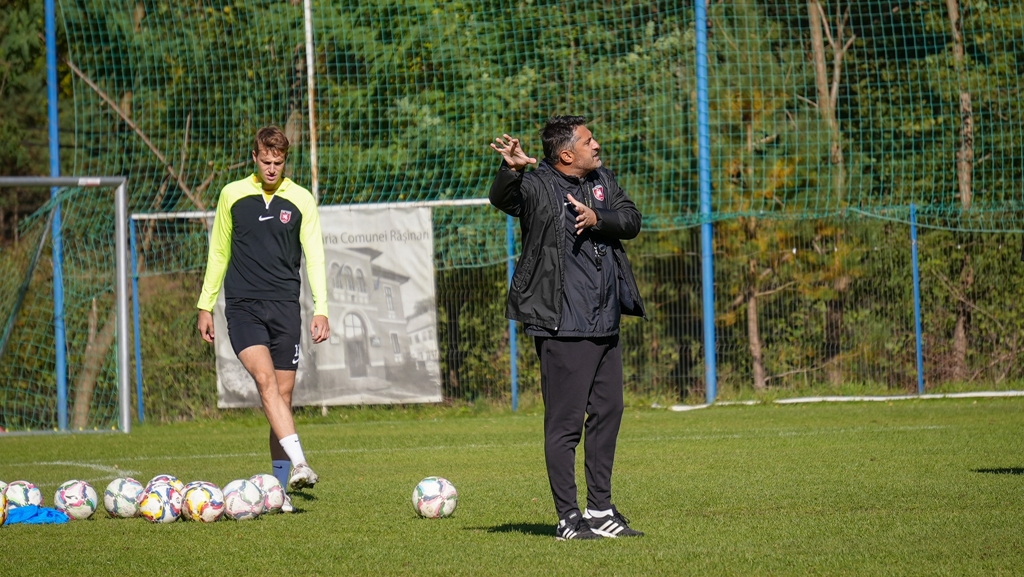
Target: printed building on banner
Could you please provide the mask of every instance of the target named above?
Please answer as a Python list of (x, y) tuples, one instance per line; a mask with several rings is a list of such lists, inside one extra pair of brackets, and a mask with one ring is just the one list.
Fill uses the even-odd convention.
[[(306, 287), (302, 292), (303, 335), (300, 347), (301, 357), (293, 399), (293, 405), (321, 405), (435, 402), (442, 401), (434, 285), (432, 218), (430, 208), (321, 207), (321, 222), (325, 244), (331, 336), (326, 342), (313, 346), (307, 331), (313, 306)], [(260, 406), (255, 386), (230, 349), (218, 342), (218, 406), (225, 407)], [(224, 317), (219, 304), (219, 319)]]

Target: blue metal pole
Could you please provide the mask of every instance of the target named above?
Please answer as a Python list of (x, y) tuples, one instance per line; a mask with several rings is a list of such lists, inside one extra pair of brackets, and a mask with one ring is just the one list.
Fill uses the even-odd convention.
[[(57, 395), (58, 429), (64, 431), (68, 429), (66, 344), (62, 260), (61, 214), (59, 202), (55, 207), (51, 226), (55, 346), (55, 371)], [(50, 162), (50, 172), (52, 177), (60, 176), (59, 139), (55, 6), (54, 0), (45, 0), (45, 31), (49, 142)], [(59, 194), (59, 188), (53, 187), (51, 191), (51, 198), (56, 199)]]
[[(517, 361), (518, 357), (517, 348), (517, 329), (515, 320), (509, 320), (510, 360), (511, 398), (513, 412), (517, 411), (518, 405), (518, 378)], [(507, 268), (507, 277), (509, 284), (511, 284), (514, 271), (515, 239), (514, 228), (514, 221), (512, 216), (507, 215), (506, 220)]]
[(139, 302), (137, 252), (136, 237), (136, 224), (134, 219), (129, 218), (129, 237), (132, 273), (132, 295), (134, 340), (136, 375), (137, 419), (141, 424), (144, 420), (143, 376), (141, 348)]
[(923, 342), (921, 311), (920, 280), (918, 250), (918, 240), (916, 222), (916, 205), (910, 204), (910, 226), (911, 238), (913, 290), (915, 325), (916, 349), (916, 358), (918, 378), (918, 394), (924, 394)]
[(695, 0), (696, 16), (695, 24), (696, 40), (698, 159), (699, 207), (702, 222), (701, 229), (701, 249), (705, 363), (706, 367), (706, 400), (708, 404), (714, 403), (717, 393), (717, 374), (714, 296), (712, 207), (708, 80), (707, 25), (706, 0)]

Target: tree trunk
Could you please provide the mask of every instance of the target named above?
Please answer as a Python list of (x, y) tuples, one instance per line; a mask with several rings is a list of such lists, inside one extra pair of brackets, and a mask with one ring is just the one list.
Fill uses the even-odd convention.
[(837, 297), (826, 302), (825, 336), (825, 357), (827, 364), (826, 370), (830, 384), (834, 386), (842, 385), (842, 368), (839, 359), (841, 351), (841, 331), (843, 316), (843, 305), (842, 300), (838, 294)]
[[(752, 285), (747, 301), (747, 317), (748, 343), (751, 356), (755, 391), (761, 392), (766, 390), (766, 372), (764, 367), (763, 350), (759, 332), (758, 305), (758, 299), (755, 288)], [(749, 265), (751, 273), (756, 274), (757, 261), (751, 258)]]
[(841, 76), (841, 62), (847, 45), (839, 46), (843, 41), (843, 25), (837, 25), (837, 37), (833, 40), (830, 33), (830, 39), (833, 49), (833, 58), (832, 83), (831, 88), (827, 69), (823, 27), (829, 23), (823, 18), (819, 0), (808, 0), (808, 13), (815, 74), (818, 111), (829, 127), (830, 137), (830, 162), (834, 165), (833, 180), (833, 193), (838, 204), (844, 200), (845, 169), (841, 133), (836, 113), (836, 104), (839, 80)]
[(959, 0), (946, 0), (947, 10), (951, 28), (954, 62), (958, 79), (959, 89), (960, 133), (960, 145), (956, 155), (956, 161), (959, 193), (961, 204), (964, 210), (970, 210), (972, 199), (972, 187), (974, 160), (973, 138), (973, 116), (970, 92), (964, 88), (963, 74), (965, 54), (959, 6)]
[[(972, 187), (974, 162), (973, 133), (973, 115), (970, 91), (965, 89), (963, 79), (965, 54), (959, 5), (959, 0), (945, 0), (951, 29), (953, 55), (959, 86), (960, 143), (956, 156), (958, 191), (962, 209), (966, 211), (971, 209), (973, 192)], [(973, 281), (973, 270), (969, 254), (964, 250), (960, 281), (960, 292), (964, 297), (957, 302), (953, 341), (952, 378), (958, 382), (967, 379), (967, 334), (969, 323), (969, 306), (962, 300), (968, 298)]]
[[(760, 331), (758, 315), (758, 304), (759, 266), (756, 257), (748, 260), (747, 280), (743, 299), (747, 307), (747, 318), (748, 348), (750, 352), (753, 373), (754, 389), (759, 392), (767, 389), (767, 378), (764, 365), (763, 344), (760, 338)], [(748, 245), (757, 247), (755, 241), (758, 236), (758, 221), (755, 217), (740, 218)]]
[[(963, 255), (961, 272), (959, 276), (959, 281), (961, 297), (957, 299), (956, 310), (956, 318), (953, 336), (953, 354), (951, 372), (951, 376), (954, 381), (961, 382), (967, 380), (968, 372), (967, 354), (968, 350), (968, 332), (970, 321), (970, 309), (966, 300), (970, 297), (974, 279), (974, 272), (969, 253), (965, 250)], [(967, 246), (965, 242), (962, 246)]]
[(89, 321), (88, 341), (83, 359), (83, 366), (75, 385), (75, 397), (71, 427), (75, 429), (83, 429), (87, 426), (90, 406), (97, 379), (102, 369), (103, 362), (114, 340), (116, 323), (116, 310), (111, 310), (101, 331), (97, 334), (98, 315), (96, 299), (93, 298)]

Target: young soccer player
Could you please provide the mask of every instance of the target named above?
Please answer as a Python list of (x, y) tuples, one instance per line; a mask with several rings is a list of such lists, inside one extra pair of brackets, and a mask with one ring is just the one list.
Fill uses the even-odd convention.
[[(198, 329), (203, 339), (212, 344), (215, 337), (212, 310), (223, 285), (228, 334), (233, 350), (256, 383), (263, 408), (270, 425), (270, 453), (275, 477), (287, 488), (314, 487), (319, 478), (306, 461), (291, 412), (291, 401), (300, 354), (300, 264), (303, 254), (315, 309), (310, 328), (313, 343), (321, 343), (329, 338), (326, 274), (322, 235), (316, 202), (311, 193), (284, 176), (289, 147), (288, 139), (277, 126), (267, 126), (257, 132), (252, 152), (256, 170), (251, 176), (228, 184), (222, 189), (217, 206), (203, 288), (198, 303)], [(282, 511), (294, 511), (289, 496)]]

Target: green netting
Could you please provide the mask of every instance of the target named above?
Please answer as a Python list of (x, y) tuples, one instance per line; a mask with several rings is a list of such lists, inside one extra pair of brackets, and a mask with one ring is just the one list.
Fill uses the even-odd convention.
[[(247, 173), (252, 134), (262, 125), (276, 122), (292, 138), (291, 176), (312, 188), (308, 74), (316, 84), (317, 189), (323, 204), (484, 198), (499, 160), (486, 144), (505, 132), (521, 137), (528, 152), (540, 156), (539, 129), (552, 113), (587, 115), (605, 160), (644, 213), (645, 232), (628, 246), (651, 312), (649, 322), (626, 323), (628, 385), (639, 395), (684, 398), (703, 394), (698, 184), (696, 41), (694, 5), (676, 2), (312, 1), (314, 68), (307, 71), (303, 6), (298, 0), (220, 2), (63, 0), (59, 16), (69, 49), (62, 83), (74, 107), (61, 124), (75, 133), (63, 172), (127, 175), (133, 212), (210, 210), (222, 185)], [(709, 127), (715, 254), (716, 325), (722, 389), (738, 396), (749, 390), (863, 386), (905, 390), (915, 385), (908, 215), (915, 204), (920, 235), (927, 386), (932, 387), (1006, 387), (1018, 380), (1015, 310), (1024, 179), (1022, 76), (1024, 69), (1024, 4), (1016, 0), (901, 2), (875, 0), (735, 0), (707, 3)], [(501, 318), (505, 273), (504, 217), (485, 207), (435, 209), (441, 360), (446, 395), (462, 398), (507, 395), (507, 327)], [(144, 363), (154, 363), (161, 387), (147, 385), (147, 409), (169, 419), (201, 413), (212, 381), (211, 354), (194, 341), (190, 309), (205, 262), (205, 230), (198, 220), (140, 225)], [(70, 323), (84, 327), (93, 296), (103, 294), (112, 271), (94, 262), (97, 238), (110, 232), (108, 217), (79, 197), (77, 227), (69, 230)], [(529, 340), (522, 340), (520, 363), (524, 391), (533, 388)]]
[[(113, 344), (116, 338), (113, 294), (114, 248), (114, 214), (113, 191), (100, 189), (64, 189), (60, 196), (63, 237), (67, 391), (67, 423), (74, 430), (116, 428), (118, 421), (118, 393)], [(24, 222), (19, 243), (5, 249), (0, 258), (3, 263), (0, 312), (4, 323), (11, 327), (0, 360), (0, 426), (10, 430), (54, 430), (58, 424), (52, 247), (50, 221), (52, 202)], [(30, 263), (38, 252), (38, 260), (34, 269)]]

